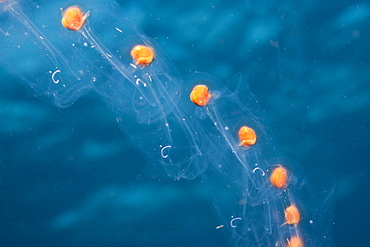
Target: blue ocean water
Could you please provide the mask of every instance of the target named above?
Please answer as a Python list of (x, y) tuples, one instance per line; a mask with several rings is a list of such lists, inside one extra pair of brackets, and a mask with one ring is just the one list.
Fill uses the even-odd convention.
[[(181, 74), (185, 75), (191, 71), (204, 71), (226, 80), (239, 71), (243, 74), (265, 110), (280, 149), (284, 155), (297, 161), (308, 171), (323, 169), (336, 174), (337, 182), (333, 239), (335, 246), (363, 246), (369, 243), (366, 213), (369, 203), (365, 196), (369, 187), (368, 174), (369, 107), (370, 97), (368, 80), (369, 52), (367, 24), (370, 18), (370, 6), (366, 1), (336, 3), (281, 1), (201, 1), (197, 2), (169, 1), (121, 1), (129, 18), (149, 36), (155, 38), (172, 59)], [(161, 169), (151, 166), (128, 141), (116, 125), (115, 116), (94, 93), (89, 93), (67, 109), (57, 109), (33, 97), (10, 75), (2, 71), (0, 89), (1, 137), (0, 148), (0, 194), (2, 199), (0, 214), (0, 244), (4, 246), (228, 246), (222, 229), (215, 228), (223, 223), (213, 214), (208, 190), (201, 179), (175, 181), (167, 177)]]

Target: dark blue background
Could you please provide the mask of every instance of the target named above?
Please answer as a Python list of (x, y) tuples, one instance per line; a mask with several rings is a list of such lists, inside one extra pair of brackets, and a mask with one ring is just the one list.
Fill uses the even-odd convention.
[[(334, 237), (336, 246), (364, 246), (369, 243), (368, 227), (369, 149), (370, 92), (369, 83), (369, 38), (370, 4), (366, 1), (284, 1), (122, 1), (130, 19), (150, 36), (157, 39), (183, 75), (191, 71), (205, 71), (225, 80), (237, 72), (242, 72), (266, 112), (282, 153), (298, 162), (308, 171), (324, 168), (337, 176), (335, 207)], [(67, 109), (57, 109), (34, 98), (8, 74), (1, 72), (0, 97), (0, 246), (228, 246), (222, 231), (214, 229), (221, 223), (212, 212), (207, 188), (200, 179), (173, 181), (147, 162), (127, 141), (115, 123), (115, 116), (92, 92)]]

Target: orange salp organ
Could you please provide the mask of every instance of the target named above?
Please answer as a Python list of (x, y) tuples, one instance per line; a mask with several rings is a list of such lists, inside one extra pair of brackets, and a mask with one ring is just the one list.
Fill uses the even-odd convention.
[(190, 100), (195, 104), (199, 106), (204, 106), (208, 104), (210, 99), (211, 99), (211, 95), (207, 86), (205, 85), (196, 85), (193, 89), (190, 94)]
[(288, 247), (303, 247), (304, 245), (301, 238), (297, 236), (292, 236), (294, 237), (291, 237), (287, 245), (285, 246)]
[(270, 179), (271, 184), (275, 187), (279, 189), (282, 189), (287, 187), (288, 185), (288, 174), (287, 169), (281, 166), (279, 166), (275, 168), (271, 174)]
[(149, 65), (154, 60), (155, 56), (154, 50), (151, 47), (142, 45), (136, 45), (131, 51), (131, 55), (134, 60), (135, 60), (136, 64), (140, 65), (145, 66)]
[(297, 225), (299, 223), (300, 219), (300, 215), (299, 211), (295, 205), (290, 205), (292, 206), (287, 207), (284, 212), (285, 216), (286, 224), (295, 225)]
[(80, 30), (83, 26), (85, 22), (85, 21), (89, 15), (89, 12), (85, 13), (83, 13), (81, 9), (77, 6), (70, 6), (72, 7), (68, 7), (63, 13), (62, 23), (64, 27), (71, 30), (76, 31)]
[(244, 127), (241, 127), (238, 133), (238, 135), (240, 142), (240, 146), (248, 147), (255, 144), (257, 139), (257, 137), (255, 131), (251, 128), (247, 126), (242, 126)]

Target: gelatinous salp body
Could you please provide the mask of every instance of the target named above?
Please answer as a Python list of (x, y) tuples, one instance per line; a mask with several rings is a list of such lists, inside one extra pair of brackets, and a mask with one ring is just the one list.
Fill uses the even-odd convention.
[[(233, 77), (227, 85), (211, 75), (203, 73), (194, 73), (184, 80), (179, 74), (166, 54), (156, 41), (148, 37), (127, 19), (118, 5), (106, 0), (88, 0), (71, 5), (69, 1), (54, 1), (46, 8), (31, 1), (10, 1), (0, 1), (1, 64), (9, 68), (33, 94), (58, 107), (67, 107), (92, 88), (117, 115), (118, 124), (131, 142), (145, 155), (150, 163), (163, 167), (169, 176), (176, 179), (185, 178), (190, 179), (200, 176), (209, 186), (212, 199), (222, 222), (230, 230), (232, 246), (319, 246), (326, 241), (328, 233), (323, 222), (330, 221), (330, 210), (334, 184), (334, 180), (324, 173), (303, 177), (298, 165), (283, 158), (277, 150), (270, 128), (255, 96), (249, 91), (246, 80), (241, 76)], [(14, 65), (13, 60), (20, 61)]]
[(207, 166), (203, 159), (193, 134), (190, 130), (179, 101), (181, 97), (178, 97), (182, 83), (182, 78), (174, 67), (171, 61), (156, 41), (148, 37), (128, 20), (124, 18), (124, 12), (118, 7), (109, 2), (103, 10), (98, 8), (88, 8), (90, 22), (85, 24), (76, 34), (80, 37), (75, 41), (86, 45), (78, 45), (80, 54), (93, 53), (101, 57), (88, 62), (93, 66), (100, 75), (107, 75), (108, 79), (96, 81), (94, 89), (117, 115), (117, 122), (126, 135), (130, 137), (131, 142), (153, 163), (164, 167), (168, 175), (174, 178), (193, 178), (202, 173)]
[[(300, 211), (308, 211), (304, 204), (297, 203), (296, 199), (304, 195), (305, 182), (298, 164), (281, 157), (275, 146), (270, 129), (265, 119), (264, 113), (260, 108), (254, 95), (248, 90), (246, 81), (240, 76), (235, 77), (226, 85), (213, 76), (203, 73), (195, 73), (187, 77), (181, 94), (183, 98), (181, 102), (190, 127), (196, 135), (197, 144), (202, 152), (211, 167), (204, 174), (203, 178), (212, 190), (214, 204), (222, 220), (232, 233), (234, 246), (302, 246), (306, 243), (315, 246), (318, 238), (296, 239), (302, 232), (310, 230), (310, 219), (317, 221), (315, 214), (310, 212), (307, 218), (301, 220)], [(188, 100), (195, 85), (204, 85), (208, 88), (212, 95), (208, 103), (201, 107)], [(327, 190), (325, 194), (329, 199), (333, 192), (333, 180), (329, 178), (327, 182), (319, 191)], [(305, 197), (318, 197), (313, 202), (318, 203), (323, 199), (320, 193), (312, 192), (306, 194)], [(243, 140), (247, 141), (246, 145), (239, 145)], [(240, 134), (241, 130), (246, 130), (246, 134)], [(330, 202), (325, 209), (330, 208)], [(311, 208), (318, 208), (317, 204)]]
[(8, 0), (0, 2), (1, 13), (0, 18), (0, 53), (2, 54), (0, 58), (0, 65), (8, 69), (32, 94), (49, 103), (61, 107), (66, 107), (72, 104), (82, 95), (86, 94), (93, 86), (94, 80), (100, 77), (94, 73), (92, 66), (88, 64), (89, 56), (84, 56), (78, 53), (75, 46), (71, 44), (69, 34), (65, 34), (65, 28), (61, 25), (60, 18), (60, 6), (64, 1), (53, 2), (46, 8), (28, 0), (20, 1)]

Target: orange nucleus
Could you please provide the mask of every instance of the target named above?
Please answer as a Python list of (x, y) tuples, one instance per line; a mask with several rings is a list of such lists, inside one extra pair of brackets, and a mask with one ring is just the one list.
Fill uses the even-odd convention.
[(63, 26), (70, 30), (77, 31), (81, 29), (85, 22), (85, 21), (89, 15), (89, 12), (86, 13), (86, 14), (82, 12), (80, 8), (77, 6), (71, 6), (64, 11), (63, 14), (62, 22)]
[(302, 241), (300, 237), (296, 236), (293, 236), (293, 238), (292, 236), (288, 242), (288, 245), (285, 247), (302, 247), (304, 246)]
[(288, 183), (288, 174), (287, 169), (281, 166), (277, 166), (273, 171), (270, 177), (270, 181), (273, 186), (280, 189), (285, 188), (287, 187)]
[(244, 127), (241, 127), (238, 133), (239, 138), (240, 142), (240, 146), (242, 146), (247, 147), (255, 144), (257, 139), (255, 131), (251, 128), (246, 126), (242, 126)]
[(292, 206), (287, 207), (284, 212), (285, 216), (286, 224), (295, 225), (297, 225), (299, 223), (300, 219), (300, 215), (299, 211), (295, 205), (290, 205)]
[(155, 55), (153, 50), (151, 47), (140, 45), (136, 45), (131, 51), (131, 55), (134, 60), (135, 60), (136, 64), (144, 66), (149, 65), (154, 59)]
[(193, 89), (190, 94), (190, 100), (195, 104), (199, 106), (203, 106), (207, 105), (211, 97), (211, 95), (207, 86), (205, 85), (196, 85)]

